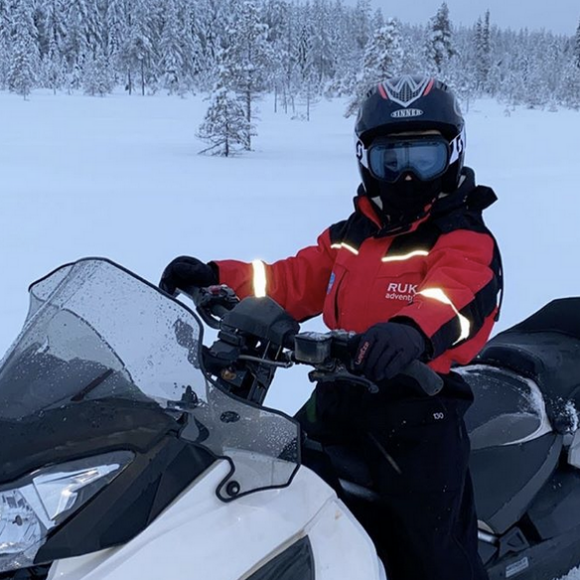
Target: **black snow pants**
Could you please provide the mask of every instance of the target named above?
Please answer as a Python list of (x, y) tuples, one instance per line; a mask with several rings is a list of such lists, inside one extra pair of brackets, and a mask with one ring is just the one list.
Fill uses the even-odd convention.
[[(381, 386), (380, 394), (370, 394), (361, 387), (344, 382), (318, 385), (312, 397), (296, 416), (308, 438), (322, 444), (328, 453), (314, 452), (307, 447), (303, 451), (303, 463), (315, 471), (333, 487), (369, 533), (386, 568), (389, 580), (487, 580), (487, 575), (477, 552), (477, 524), (472, 487), (468, 467), (469, 443), (463, 417), (472, 400), (471, 390), (458, 374), (445, 375), (445, 386), (439, 395), (432, 397), (425, 396), (411, 378), (399, 378)], [(340, 466), (331, 450), (338, 450), (356, 457), (364, 467), (368, 486), (379, 496), (371, 503), (344, 494), (338, 484)]]

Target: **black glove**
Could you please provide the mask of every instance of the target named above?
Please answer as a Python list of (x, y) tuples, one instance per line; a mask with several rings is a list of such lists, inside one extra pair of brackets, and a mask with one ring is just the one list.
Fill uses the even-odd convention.
[(426, 341), (423, 334), (410, 325), (393, 322), (377, 323), (369, 328), (365, 333), (361, 334), (354, 359), (354, 369), (362, 374), (371, 381), (376, 382), (391, 379), (402, 371), (412, 362), (424, 354), (426, 347)]
[(205, 287), (218, 284), (219, 278), (217, 266), (213, 263), (207, 264), (193, 257), (185, 256), (180, 256), (169, 263), (163, 273), (159, 285), (160, 288), (169, 294), (174, 295), (177, 289), (186, 290), (189, 286), (200, 287)]

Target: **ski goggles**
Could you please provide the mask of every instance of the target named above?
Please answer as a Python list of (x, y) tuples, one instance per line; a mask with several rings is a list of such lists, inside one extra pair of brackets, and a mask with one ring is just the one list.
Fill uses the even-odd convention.
[(367, 150), (360, 140), (357, 144), (357, 156), (362, 164), (371, 174), (376, 179), (390, 183), (395, 183), (404, 173), (412, 173), (419, 179), (423, 181), (430, 181), (444, 174), (452, 163), (458, 160), (464, 147), (464, 134), (463, 132), (449, 143), (444, 137), (437, 135), (404, 138), (400, 137), (382, 138), (374, 140)]

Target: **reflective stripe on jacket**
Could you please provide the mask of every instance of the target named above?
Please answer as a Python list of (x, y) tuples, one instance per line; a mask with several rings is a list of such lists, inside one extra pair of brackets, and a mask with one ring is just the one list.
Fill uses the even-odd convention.
[(317, 244), (300, 250), (296, 256), (268, 264), (258, 261), (251, 264), (232, 260), (218, 261), (220, 282), (232, 287), (241, 298), (253, 294), (270, 296), (298, 320), (304, 320), (322, 313), (324, 321), (329, 328), (363, 332), (375, 323), (390, 320), (417, 325), (431, 342), (431, 367), (438, 372), (447, 373), (452, 363), (465, 364), (472, 360), (487, 341), (499, 311), (499, 297), (502, 290), (501, 258), (494, 238), (484, 224), (481, 214), (483, 209), (495, 201), (495, 194), (488, 188), (475, 186), (473, 171), (466, 169), (466, 179), (457, 191), (436, 203), (427, 219), (396, 235), (385, 233), (368, 199), (362, 195), (355, 199), (356, 211), (346, 220), (333, 225), (319, 236)]

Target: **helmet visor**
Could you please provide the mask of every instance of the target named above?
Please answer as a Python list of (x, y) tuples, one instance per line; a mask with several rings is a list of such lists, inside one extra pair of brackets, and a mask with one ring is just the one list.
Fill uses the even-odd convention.
[(431, 138), (395, 140), (387, 139), (377, 141), (370, 146), (368, 152), (368, 168), (373, 176), (377, 179), (391, 183), (396, 182), (404, 173), (413, 173), (419, 180), (428, 181), (443, 175), (449, 166), (450, 156), (450, 148), (448, 142), (443, 138)]

